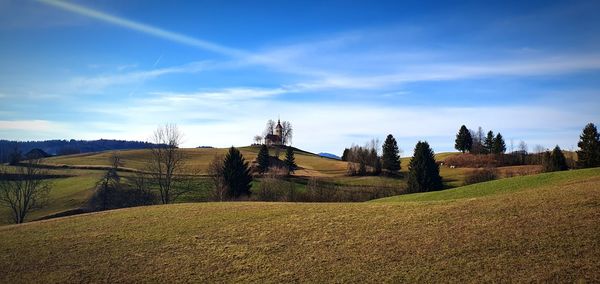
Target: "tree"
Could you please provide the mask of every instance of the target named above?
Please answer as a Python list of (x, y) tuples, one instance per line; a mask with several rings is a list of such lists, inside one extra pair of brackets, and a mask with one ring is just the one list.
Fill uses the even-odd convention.
[(263, 137), (260, 135), (255, 135), (253, 139), (254, 143), (257, 144), (262, 144)]
[(257, 160), (259, 173), (265, 173), (269, 168), (270, 164), (270, 160), (269, 151), (267, 145), (263, 144), (260, 149), (258, 155)]
[(173, 202), (178, 196), (191, 190), (193, 185), (191, 178), (181, 174), (188, 157), (179, 147), (183, 135), (179, 130), (175, 124), (167, 124), (156, 129), (152, 138), (153, 146), (149, 149), (150, 153), (148, 163), (148, 171), (159, 191), (161, 201), (164, 205)]
[(559, 146), (557, 145), (551, 153), (545, 152), (544, 157), (543, 168), (544, 172), (563, 171), (568, 169), (567, 163), (564, 155)]
[(527, 154), (528, 152), (528, 146), (525, 141), (521, 140), (519, 143), (518, 147), (518, 151), (523, 154)]
[(412, 193), (417, 192), (423, 192), (437, 190), (441, 189), (443, 186), (441, 177), (439, 173), (439, 166), (435, 161), (434, 154), (428, 143), (419, 141), (416, 145), (414, 152), (414, 155), (409, 164), (408, 183), (408, 192)]
[(478, 129), (475, 133), (475, 131), (470, 131), (470, 133), (472, 137), (473, 143), (472, 141), (471, 153), (478, 154), (483, 154), (485, 153), (484, 144), (483, 146), (484, 140), (484, 135), (482, 127), (478, 127)]
[(108, 160), (111, 162), (111, 168), (106, 171), (106, 172), (96, 185), (97, 189), (94, 200), (97, 204), (95, 209), (102, 210), (107, 210), (113, 208), (115, 202), (113, 200), (115, 196), (117, 191), (121, 190), (121, 177), (119, 176), (117, 171), (119, 166), (122, 165), (121, 158), (115, 151)]
[(252, 178), (248, 164), (238, 149), (231, 147), (225, 157), (223, 164), (223, 177), (227, 190), (227, 196), (230, 198), (237, 198), (243, 195), (249, 196), (251, 194), (250, 190), (251, 186)]
[(584, 168), (595, 167), (600, 166), (600, 135), (596, 127), (593, 123), (588, 123), (585, 127), (580, 137), (580, 141), (578, 143), (579, 151), (577, 151), (578, 161), (579, 165)]
[(287, 147), (286, 152), (286, 157), (284, 162), (285, 162), (287, 169), (290, 173), (293, 173), (297, 167), (297, 165), (295, 162), (294, 149), (291, 147)]
[(272, 120), (268, 120), (264, 131), (263, 136), (266, 137), (269, 135), (273, 135), (274, 133), (275, 127), (276, 125), (274, 121)]
[(47, 171), (39, 167), (40, 159), (28, 159), (18, 167), (15, 167), (11, 170), (4, 168), (0, 169), (0, 206), (9, 208), (13, 218), (14, 223), (23, 223), (28, 213), (42, 207), (45, 203), (49, 194), (50, 188), (48, 180), (42, 177), (47, 176)]
[(506, 149), (505, 141), (500, 133), (499, 132), (493, 140), (492, 149), (491, 148), (491, 153), (496, 154), (501, 154), (505, 153)]
[(214, 199), (220, 201), (225, 201), (227, 193), (227, 189), (224, 178), (224, 155), (215, 155), (208, 168), (208, 173), (214, 185)]
[(391, 173), (396, 173), (401, 169), (401, 165), (398, 146), (397, 147), (397, 142), (393, 136), (389, 134), (386, 139), (382, 147), (382, 156), (381, 167), (385, 170)]
[(473, 144), (473, 139), (470, 132), (465, 125), (462, 125), (458, 132), (456, 136), (455, 145), (455, 149), (462, 152), (463, 153), (468, 152), (466, 151), (471, 152), (471, 151)]
[(345, 148), (341, 157), (341, 160), (344, 161), (348, 161), (348, 157), (350, 150), (349, 148)]
[(283, 145), (286, 145), (291, 144), (293, 135), (293, 129), (291, 123), (287, 121), (284, 121), (281, 123), (282, 127), (282, 134), (281, 132), (282, 138), (281, 136), (282, 141), (281, 141)]
[(487, 134), (487, 135), (484, 141), (483, 148), (484, 149), (483, 153), (485, 154), (489, 154), (493, 153), (494, 141), (494, 136), (493, 131), (490, 130)]

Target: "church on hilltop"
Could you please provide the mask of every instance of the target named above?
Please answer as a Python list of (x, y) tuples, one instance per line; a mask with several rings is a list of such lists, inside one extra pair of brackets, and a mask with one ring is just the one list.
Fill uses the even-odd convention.
[(273, 134), (267, 134), (264, 138), (265, 144), (270, 145), (282, 145), (283, 143), (283, 134), (282, 136), (283, 128), (278, 118), (277, 126), (276, 124)]

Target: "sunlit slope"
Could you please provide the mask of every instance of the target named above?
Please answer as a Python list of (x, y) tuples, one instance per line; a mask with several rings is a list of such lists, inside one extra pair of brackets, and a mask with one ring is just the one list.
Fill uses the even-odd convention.
[[(513, 185), (507, 184), (506, 193), (433, 202), (346, 203), (336, 204), (254, 203), (208, 203), (142, 207), (75, 216), (0, 228), (0, 282), (211, 282), (220, 281), (243, 282), (378, 282), (548, 282), (600, 281), (600, 177), (597, 169), (541, 175), (541, 180), (522, 180)], [(496, 183), (499, 192), (505, 186)]]
[[(302, 151), (295, 152), (296, 163), (302, 168), (297, 174), (301, 175), (305, 174), (318, 176), (341, 175), (345, 173), (348, 165), (344, 162), (326, 158)], [(109, 166), (109, 158), (113, 152), (107, 150), (106, 152), (92, 153), (63, 156), (54, 157), (46, 159), (43, 163), (54, 165), (85, 166)], [(201, 173), (205, 174), (212, 159), (217, 155), (224, 155), (229, 150), (225, 148), (203, 148), (199, 149), (183, 149), (189, 158), (187, 162), (187, 170), (197, 170)], [(144, 169), (147, 160), (150, 154), (148, 150), (127, 150), (118, 152), (124, 162), (123, 168)], [(242, 147), (240, 150), (248, 162), (256, 158), (258, 151), (258, 147)], [(280, 159), (284, 159), (285, 154), (285, 150), (280, 150)], [(275, 151), (271, 148), (271, 154), (275, 156)]]
[(491, 195), (508, 193), (552, 186), (556, 186), (567, 185), (573, 182), (588, 179), (596, 179), (600, 178), (600, 168), (587, 169), (547, 173), (503, 179), (460, 187), (441, 191), (429, 192), (396, 196), (370, 201), (373, 202), (390, 202), (413, 201), (433, 201), (480, 197)]

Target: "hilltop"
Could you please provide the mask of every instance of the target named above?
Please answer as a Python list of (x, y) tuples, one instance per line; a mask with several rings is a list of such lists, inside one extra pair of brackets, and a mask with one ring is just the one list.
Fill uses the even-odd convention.
[(507, 281), (511, 282), (544, 281), (571, 282), (585, 280), (592, 282), (599, 281), (600, 225), (597, 221), (600, 204), (600, 168), (506, 179), (438, 192), (381, 200), (388, 202), (320, 204), (237, 202), (182, 204), (141, 207), (75, 216), (0, 228), (0, 272), (3, 282), (76, 282), (80, 281), (133, 282), (198, 282), (231, 281), (280, 282), (297, 281), (322, 282), (330, 280), (368, 282), (434, 282), (438, 281), (467, 282)]

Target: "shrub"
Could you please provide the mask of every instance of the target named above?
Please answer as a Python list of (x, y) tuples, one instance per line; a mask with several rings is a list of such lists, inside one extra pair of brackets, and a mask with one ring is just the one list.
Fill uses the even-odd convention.
[(489, 181), (494, 180), (498, 178), (498, 172), (496, 169), (492, 168), (484, 168), (482, 169), (478, 169), (473, 171), (466, 176), (464, 183), (466, 185), (472, 184)]

